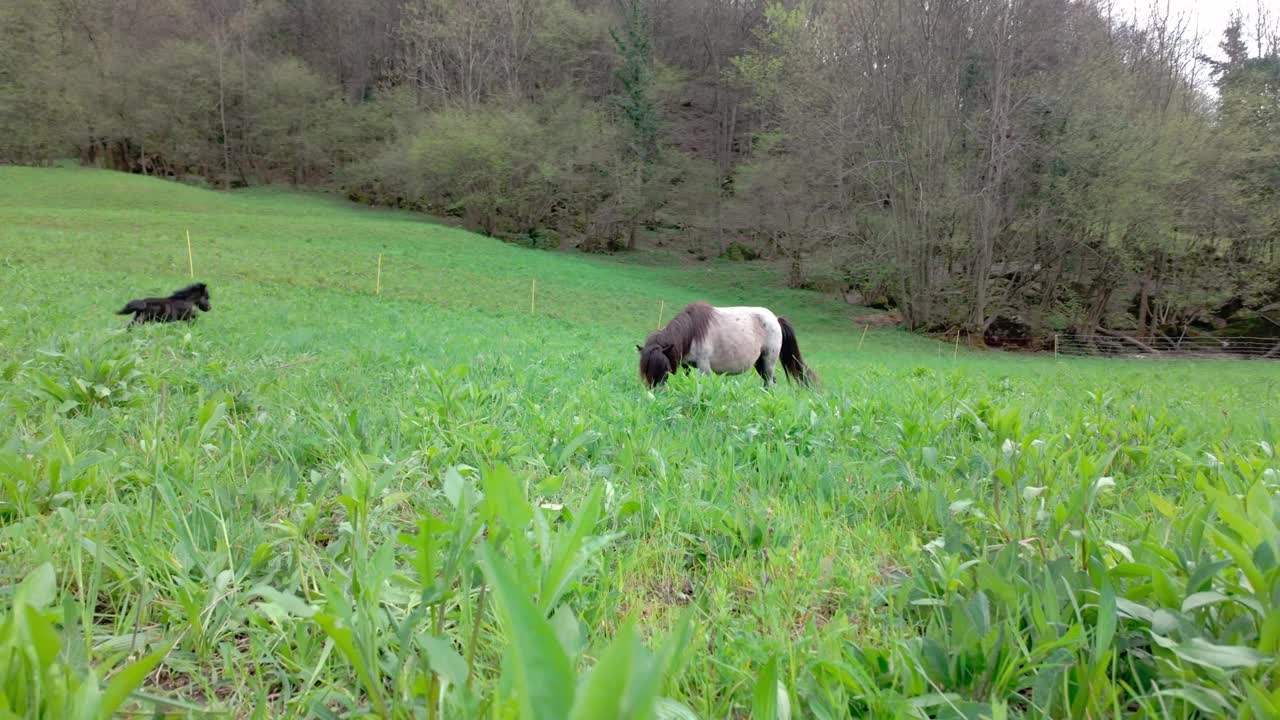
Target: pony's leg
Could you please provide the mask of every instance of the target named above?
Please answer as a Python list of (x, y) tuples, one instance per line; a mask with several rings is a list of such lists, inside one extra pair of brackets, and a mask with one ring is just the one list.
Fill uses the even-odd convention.
[(757, 364), (757, 369), (764, 380), (765, 387), (769, 387), (776, 383), (776, 376), (775, 372), (779, 358), (779, 352), (766, 347), (762, 352)]
[(766, 388), (770, 386), (773, 382), (772, 373), (772, 369), (768, 364), (766, 354), (762, 352), (754, 364), (755, 369), (760, 376)]
[(712, 375), (711, 359), (710, 354), (704, 352), (693, 360), (692, 365), (697, 368), (698, 374), (702, 377), (708, 377)]

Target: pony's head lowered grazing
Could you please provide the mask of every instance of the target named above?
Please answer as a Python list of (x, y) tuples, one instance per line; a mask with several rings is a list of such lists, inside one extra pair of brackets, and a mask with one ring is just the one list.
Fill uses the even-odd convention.
[(640, 355), (639, 369), (641, 377), (649, 387), (655, 387), (664, 383), (670, 374), (682, 365), (693, 344), (704, 337), (712, 319), (713, 308), (705, 303), (692, 303), (675, 316), (665, 327), (650, 334), (642, 345), (636, 345)]
[(670, 375), (678, 370), (696, 368), (704, 377), (713, 374), (740, 374), (755, 369), (767, 388), (775, 383), (775, 367), (781, 364), (789, 379), (808, 386), (817, 378), (802, 360), (794, 328), (785, 318), (777, 317), (769, 308), (749, 306), (715, 307), (700, 301), (687, 306), (663, 328), (649, 335), (643, 345), (638, 345), (641, 377), (650, 388), (663, 384)]

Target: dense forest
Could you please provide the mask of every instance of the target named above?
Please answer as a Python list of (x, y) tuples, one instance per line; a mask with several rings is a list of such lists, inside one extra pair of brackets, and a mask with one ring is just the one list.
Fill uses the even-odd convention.
[(170, 0), (7, 0), (0, 4), (0, 163), (47, 164), (73, 157), (83, 164), (231, 188), (272, 182), (333, 189), (359, 201), (454, 217), (472, 229), (538, 247), (617, 252), (660, 243), (697, 259), (771, 260), (783, 264), (790, 285), (844, 293), (849, 302), (893, 308), (910, 328), (927, 331), (961, 330), (993, 341), (1061, 331), (1117, 333), (1137, 337), (1220, 331), (1280, 335), (1280, 33), (1262, 5), (1232, 21), (1213, 56), (1206, 55), (1185, 19), (1157, 13), (1139, 23), (1094, 0)]

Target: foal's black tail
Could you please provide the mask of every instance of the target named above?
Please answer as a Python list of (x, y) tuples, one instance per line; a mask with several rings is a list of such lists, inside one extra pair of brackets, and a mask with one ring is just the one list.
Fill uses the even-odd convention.
[(794, 329), (786, 318), (778, 317), (782, 332), (782, 340), (779, 359), (789, 379), (796, 381), (807, 386), (811, 385), (816, 378), (813, 372), (802, 359)]
[(123, 309), (119, 310), (116, 314), (121, 315), (126, 315), (143, 311), (146, 307), (146, 304), (144, 300), (133, 300), (126, 304)]

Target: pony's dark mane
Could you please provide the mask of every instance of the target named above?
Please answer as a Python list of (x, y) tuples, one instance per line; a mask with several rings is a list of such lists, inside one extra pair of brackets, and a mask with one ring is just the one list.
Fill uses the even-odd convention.
[(694, 343), (704, 338), (710, 325), (714, 311), (712, 306), (704, 302), (695, 302), (689, 304), (664, 327), (650, 334), (645, 341), (645, 346), (656, 344), (663, 346), (670, 345), (674, 350), (674, 361), (677, 365), (689, 351)]
[(190, 299), (207, 295), (207, 287), (205, 283), (194, 283), (175, 291), (170, 297), (174, 299)]
[(646, 339), (643, 347), (637, 347), (640, 351), (640, 373), (651, 386), (663, 382), (668, 374), (678, 369), (694, 343), (704, 338), (710, 325), (714, 311), (711, 305), (703, 302), (694, 302), (687, 306), (664, 327), (650, 334)]

